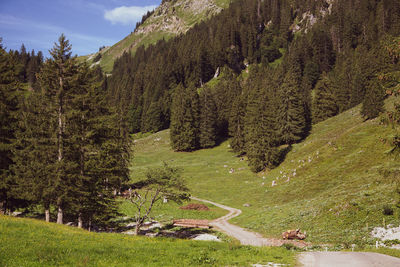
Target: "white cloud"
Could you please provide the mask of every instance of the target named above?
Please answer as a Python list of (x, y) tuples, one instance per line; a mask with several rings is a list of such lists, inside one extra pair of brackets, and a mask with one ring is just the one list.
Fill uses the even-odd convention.
[(135, 23), (141, 20), (142, 16), (148, 11), (150, 11), (156, 8), (158, 6), (154, 5), (149, 5), (151, 6), (138, 7), (140, 6), (128, 6), (130, 7), (124, 6), (118, 7), (111, 10), (106, 10), (104, 14), (104, 18), (109, 21), (113, 24), (120, 23), (124, 25), (134, 24)]
[(7, 32), (12, 32), (8, 36), (4, 38), (4, 44), (13, 45), (16, 50), (20, 44), (24, 43), (28, 48), (34, 44), (46, 54), (46, 50), (50, 49), (55, 41), (56, 42), (61, 33), (64, 33), (72, 45), (73, 51), (81, 55), (88, 54), (96, 51), (99, 46), (104, 45), (111, 45), (117, 42), (118, 40), (107, 38), (100, 36), (95, 36), (70, 30), (66, 28), (48, 24), (33, 21), (22, 18), (0, 13), (0, 32), (7, 29)]

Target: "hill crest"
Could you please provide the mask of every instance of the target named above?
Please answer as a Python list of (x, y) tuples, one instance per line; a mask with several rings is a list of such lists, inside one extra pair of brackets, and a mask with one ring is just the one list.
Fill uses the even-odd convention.
[(185, 33), (192, 27), (198, 23), (211, 17), (217, 14), (229, 6), (230, 0), (174, 0), (170, 1), (163, 1), (146, 20), (127, 36), (117, 43), (98, 52), (85, 57), (88, 62), (93, 66), (99, 64), (106, 73), (111, 73), (114, 61), (124, 53), (129, 52), (134, 53), (138, 47), (142, 45), (146, 46), (153, 44), (162, 39), (168, 39), (174, 36)]

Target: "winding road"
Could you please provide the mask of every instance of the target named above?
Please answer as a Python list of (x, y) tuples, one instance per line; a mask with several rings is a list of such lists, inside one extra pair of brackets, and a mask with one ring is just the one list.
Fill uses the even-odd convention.
[[(310, 267), (400, 267), (400, 259), (395, 257), (390, 256), (377, 253), (363, 252), (306, 252), (299, 255), (298, 260), (299, 266)], [(194, 200), (208, 203), (226, 210), (230, 212), (226, 215), (210, 222), (211, 226), (239, 240), (242, 245), (263, 246), (279, 246), (285, 243), (290, 243), (297, 242), (296, 245), (306, 244), (296, 241), (291, 241), (268, 238), (263, 238), (260, 234), (248, 231), (238, 226), (230, 224), (228, 220), (238, 216), (243, 212), (239, 209), (233, 208), (207, 200), (191, 197)]]
[(211, 221), (211, 226), (239, 240), (242, 245), (263, 246), (267, 246), (271, 245), (269, 239), (263, 238), (260, 234), (248, 231), (242, 228), (231, 224), (227, 221), (240, 215), (242, 212), (241, 210), (233, 208), (220, 204), (210, 201), (201, 199), (194, 197), (191, 198), (194, 200), (200, 201), (202, 202), (211, 204), (218, 207), (229, 211), (228, 214), (215, 220)]
[(191, 199), (198, 201), (211, 204), (213, 205), (229, 211), (230, 212), (226, 215), (210, 222), (210, 225), (224, 233), (237, 239), (242, 245), (261, 246), (280, 246), (286, 243), (291, 243), (296, 245), (302, 247), (306, 246), (306, 243), (292, 240), (281, 240), (273, 238), (266, 238), (262, 237), (259, 233), (252, 232), (244, 229), (238, 226), (230, 224), (228, 221), (229, 220), (240, 215), (242, 212), (241, 210), (210, 201), (194, 197), (191, 197)]

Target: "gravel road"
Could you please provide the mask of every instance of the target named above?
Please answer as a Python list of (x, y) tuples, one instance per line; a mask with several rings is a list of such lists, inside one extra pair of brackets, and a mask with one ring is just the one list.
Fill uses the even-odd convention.
[(194, 197), (191, 199), (211, 204), (213, 205), (229, 211), (228, 214), (215, 220), (210, 223), (213, 227), (239, 240), (242, 245), (263, 246), (278, 246), (283, 244), (283, 242), (279, 240), (263, 238), (260, 234), (248, 231), (238, 226), (230, 224), (228, 221), (229, 220), (240, 215), (242, 211), (238, 209), (233, 208), (220, 204), (210, 201), (201, 199)]
[(400, 259), (395, 257), (390, 256), (377, 253), (363, 252), (309, 252), (305, 253), (300, 253), (298, 260), (301, 265), (299, 266), (310, 267), (396, 267), (400, 267)]

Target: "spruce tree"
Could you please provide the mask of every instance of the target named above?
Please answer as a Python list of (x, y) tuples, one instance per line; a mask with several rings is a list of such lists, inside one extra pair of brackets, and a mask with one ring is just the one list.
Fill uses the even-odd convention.
[(246, 120), (245, 127), (246, 153), (248, 157), (250, 167), (252, 171), (256, 172), (260, 171), (264, 169), (266, 161), (264, 151), (266, 148), (264, 142), (265, 138), (262, 125), (260, 114), (261, 108), (264, 103), (261, 103), (260, 98), (260, 93), (256, 90), (252, 90), (249, 95), (246, 113), (245, 122)]
[(12, 195), (12, 188), (15, 184), (14, 178), (10, 168), (13, 163), (13, 144), (15, 140), (15, 134), (17, 127), (16, 113), (18, 109), (18, 90), (17, 73), (15, 64), (10, 56), (2, 47), (1, 38), (0, 39), (0, 212), (5, 213), (7, 209), (11, 209), (15, 207), (18, 197)]
[(49, 109), (48, 112), (57, 114), (57, 129), (56, 133), (57, 145), (57, 170), (54, 175), (55, 182), (56, 202), (58, 212), (57, 223), (63, 224), (63, 212), (70, 198), (69, 193), (71, 189), (72, 178), (70, 174), (70, 169), (75, 168), (74, 163), (65, 157), (65, 151), (66, 127), (68, 127), (66, 120), (66, 113), (69, 108), (69, 103), (75, 82), (75, 78), (77, 74), (77, 63), (76, 58), (71, 56), (71, 45), (64, 35), (61, 35), (58, 41), (50, 51), (51, 58), (46, 61), (39, 75), (38, 74), (41, 87), (44, 92)]
[(17, 139), (15, 143), (13, 172), (16, 178), (16, 185), (15, 192), (31, 203), (41, 205), (44, 209), (46, 222), (50, 222), (50, 207), (54, 202), (56, 195), (55, 188), (56, 186), (54, 176), (56, 172), (57, 160), (57, 144), (53, 134), (57, 129), (57, 117), (55, 113), (49, 113), (47, 107), (49, 103), (45, 101), (43, 94), (39, 92), (33, 92), (26, 98), (21, 99), (20, 108), (18, 115), (18, 130), (15, 135)]
[(368, 82), (366, 90), (366, 94), (362, 103), (361, 114), (367, 119), (372, 119), (377, 117), (380, 113), (384, 111), (384, 106), (385, 92), (383, 88), (379, 82), (377, 78), (373, 79)]
[(184, 88), (181, 84), (176, 87), (174, 94), (174, 97), (171, 109), (171, 129), (170, 136), (173, 149), (177, 151), (192, 151), (198, 148), (199, 120), (199, 98), (196, 90), (194, 87)]
[(323, 74), (321, 79), (317, 83), (315, 89), (315, 95), (313, 100), (312, 111), (312, 120), (314, 124), (336, 115), (338, 112), (338, 107), (335, 99), (333, 86), (326, 74)]
[(280, 104), (279, 111), (279, 123), (280, 127), (279, 132), (283, 142), (290, 145), (297, 142), (303, 138), (306, 127), (305, 113), (304, 108), (304, 104), (302, 100), (302, 96), (300, 91), (298, 70), (290, 68), (287, 72), (280, 88), (279, 89)]
[(230, 140), (230, 145), (235, 153), (241, 154), (245, 153), (245, 126), (246, 104), (247, 100), (244, 93), (236, 98), (232, 105), (232, 108), (230, 113), (229, 124), (229, 133), (232, 137)]
[(70, 137), (67, 141), (71, 152), (71, 157), (76, 163), (74, 179), (76, 185), (72, 193), (74, 200), (70, 205), (74, 210), (69, 211), (78, 218), (78, 227), (85, 225), (90, 229), (92, 224), (103, 225), (118, 214), (114, 195), (128, 179), (131, 143), (128, 139), (121, 135), (114, 114), (108, 107), (105, 97), (105, 92), (101, 89), (102, 77), (91, 70), (84, 64), (79, 67), (77, 80), (78, 84), (71, 100), (71, 112), (66, 115), (71, 126), (67, 129)]
[(213, 96), (209, 88), (206, 85), (201, 92), (200, 97), (200, 104), (201, 108), (200, 117), (199, 140), (199, 144), (201, 148), (209, 148), (215, 146), (217, 141), (217, 111)]
[(143, 119), (142, 120), (142, 126), (141, 128), (143, 132), (156, 132), (162, 129), (163, 125), (162, 118), (162, 111), (160, 105), (161, 105), (160, 101), (155, 101), (157, 102), (152, 102), (144, 115)]
[(260, 78), (264, 75), (261, 70), (257, 70), (257, 72), (251, 80), (249, 84), (252, 88), (250, 88), (246, 110), (245, 123), (245, 148), (251, 170), (255, 172), (261, 171), (266, 167), (274, 167), (278, 159), (278, 151), (277, 147), (278, 142), (277, 137), (277, 129), (276, 120), (277, 116), (275, 100), (273, 89)]

